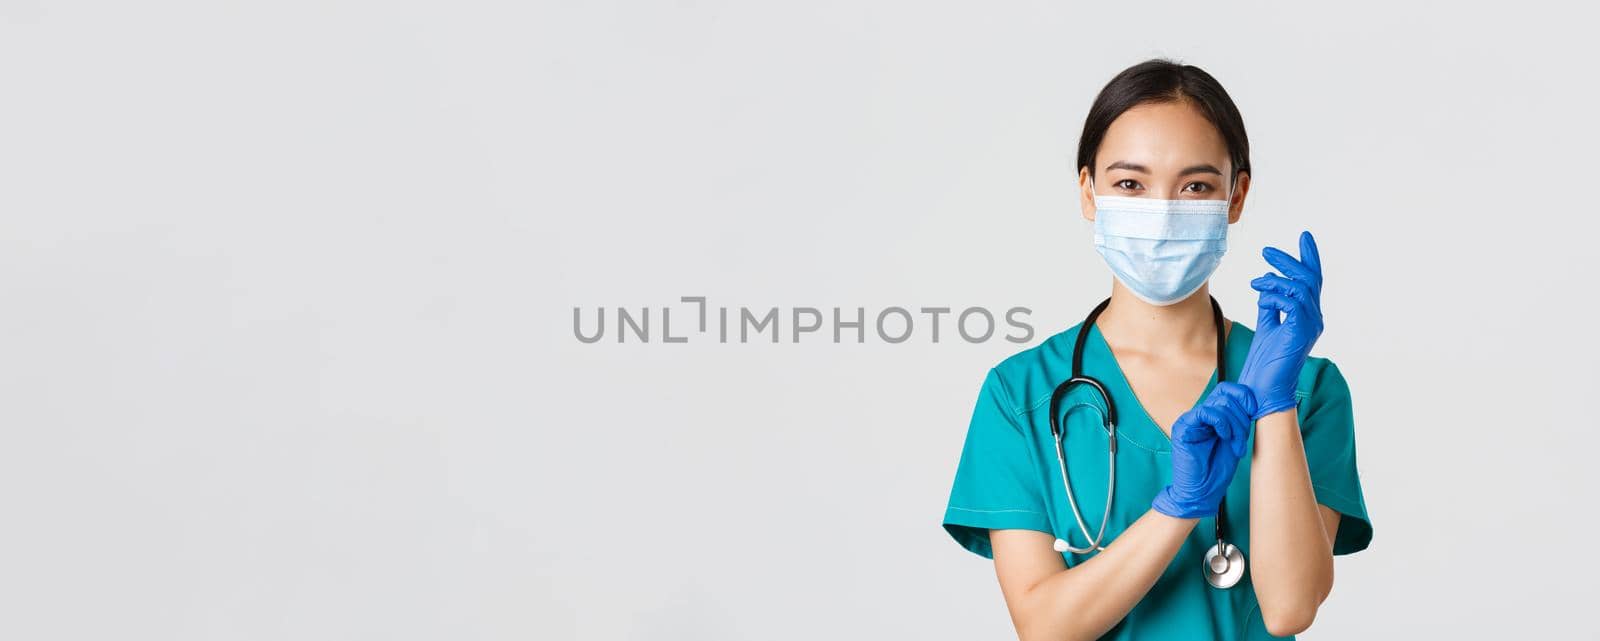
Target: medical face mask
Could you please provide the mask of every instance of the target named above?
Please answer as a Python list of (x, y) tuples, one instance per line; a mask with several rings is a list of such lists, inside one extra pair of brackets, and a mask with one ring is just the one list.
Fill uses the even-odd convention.
[(1094, 244), (1115, 277), (1139, 299), (1157, 306), (1170, 305), (1186, 298), (1200, 288), (1215, 270), (1227, 248), (1228, 212), (1232, 186), (1227, 200), (1173, 200), (1095, 195)]

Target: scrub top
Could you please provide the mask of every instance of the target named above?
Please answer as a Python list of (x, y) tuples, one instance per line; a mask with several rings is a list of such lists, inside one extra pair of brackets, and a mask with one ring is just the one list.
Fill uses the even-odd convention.
[[(1067, 502), (1047, 416), (1053, 389), (1070, 377), (1072, 351), (1081, 323), (1008, 358), (987, 372), (971, 419), (942, 526), (965, 549), (992, 560), (989, 529), (1028, 529), (1044, 532), (1083, 548), (1100, 525), (1106, 499), (1108, 435), (1103, 427), (1104, 404), (1093, 390), (1079, 384), (1061, 402), (1068, 474), (1089, 533), (1080, 532)], [(1214, 517), (1201, 518), (1167, 569), (1141, 601), (1103, 639), (1213, 638), (1218, 639), (1272, 639), (1263, 622), (1249, 572), (1231, 589), (1213, 588), (1202, 577), (1204, 551), (1215, 544)], [(1297, 380), (1298, 417), (1316, 501), (1342, 514), (1332, 554), (1349, 554), (1366, 548), (1373, 534), (1358, 478), (1350, 392), (1338, 368), (1326, 358), (1310, 357)], [(1098, 328), (1091, 326), (1083, 360), (1084, 373), (1100, 380), (1109, 390), (1118, 412), (1115, 497), (1102, 545), (1107, 545), (1147, 510), (1158, 491), (1170, 481), (1171, 441), (1140, 404)], [(1245, 456), (1227, 492), (1229, 540), (1250, 558), (1249, 506), (1250, 456)], [(1236, 380), (1255, 332), (1234, 322), (1226, 339), (1227, 380)], [(1063, 552), (1068, 568), (1093, 556)], [(1216, 384), (1215, 372), (1197, 404)]]

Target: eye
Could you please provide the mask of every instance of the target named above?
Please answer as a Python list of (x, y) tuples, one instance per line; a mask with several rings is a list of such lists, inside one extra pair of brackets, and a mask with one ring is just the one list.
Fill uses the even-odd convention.
[(1140, 189), (1141, 185), (1137, 181), (1130, 179), (1123, 179), (1116, 182), (1115, 186), (1121, 189), (1128, 190), (1130, 191)]
[(1192, 193), (1207, 193), (1213, 190), (1212, 186), (1203, 182), (1194, 182), (1189, 184), (1185, 187), (1184, 191)]

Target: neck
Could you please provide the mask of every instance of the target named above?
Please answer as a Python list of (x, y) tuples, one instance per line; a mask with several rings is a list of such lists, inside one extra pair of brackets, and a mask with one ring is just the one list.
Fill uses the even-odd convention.
[[(1097, 325), (1109, 344), (1119, 347), (1157, 354), (1175, 354), (1196, 351), (1216, 351), (1216, 332), (1210, 300), (1208, 283), (1188, 297), (1176, 303), (1163, 306), (1152, 305), (1138, 298), (1113, 278), (1112, 299), (1097, 321)], [(1224, 319), (1224, 333), (1229, 323)]]

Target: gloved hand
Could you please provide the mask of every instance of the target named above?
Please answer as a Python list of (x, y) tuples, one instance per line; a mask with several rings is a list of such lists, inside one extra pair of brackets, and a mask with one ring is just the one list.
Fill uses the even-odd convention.
[(1256, 401), (1256, 411), (1250, 416), (1253, 421), (1272, 413), (1296, 407), (1295, 389), (1300, 372), (1308, 357), (1312, 346), (1324, 329), (1319, 297), (1323, 282), (1320, 259), (1314, 239), (1308, 230), (1300, 235), (1300, 260), (1272, 247), (1263, 248), (1263, 256), (1267, 262), (1281, 271), (1282, 275), (1269, 273), (1251, 281), (1251, 287), (1260, 292), (1258, 322), (1253, 340), (1238, 380), (1253, 391)]
[(1216, 514), (1246, 448), (1251, 426), (1250, 416), (1256, 408), (1252, 391), (1240, 384), (1224, 381), (1217, 384), (1201, 404), (1180, 416), (1172, 427), (1172, 481), (1155, 496), (1151, 507), (1160, 513), (1179, 518), (1199, 518)]

